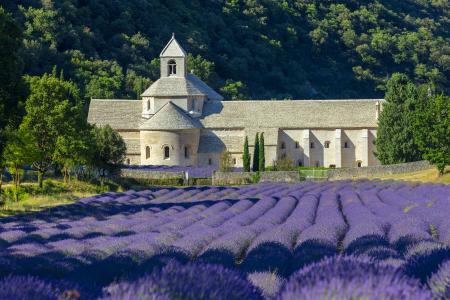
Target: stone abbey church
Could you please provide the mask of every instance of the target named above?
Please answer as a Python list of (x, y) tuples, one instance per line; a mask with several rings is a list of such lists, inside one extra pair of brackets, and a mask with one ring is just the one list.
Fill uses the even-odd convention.
[(350, 167), (368, 166), (380, 164), (374, 155), (374, 141), (377, 130), (377, 121), (383, 99), (339, 100), (241, 101), (223, 101), (223, 97), (194, 75), (186, 71), (186, 53), (174, 36), (160, 54), (161, 70), (161, 78), (152, 84), (142, 95), (142, 100), (91, 99), (88, 118), (90, 123), (100, 125), (108, 124), (120, 133), (127, 145), (126, 164), (143, 165), (218, 166), (222, 152), (229, 151), (236, 167), (243, 167), (242, 155), (245, 136), (249, 139), (251, 154), (256, 132), (264, 133), (266, 160), (268, 165), (280, 158), (287, 157), (299, 166)]

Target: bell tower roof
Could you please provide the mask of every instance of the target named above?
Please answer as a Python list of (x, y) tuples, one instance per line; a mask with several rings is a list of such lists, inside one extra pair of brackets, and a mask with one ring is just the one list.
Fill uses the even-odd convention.
[(173, 34), (171, 39), (162, 51), (160, 55), (161, 58), (166, 57), (181, 57), (185, 58), (187, 55), (186, 51), (184, 50), (178, 42), (175, 37), (175, 34)]

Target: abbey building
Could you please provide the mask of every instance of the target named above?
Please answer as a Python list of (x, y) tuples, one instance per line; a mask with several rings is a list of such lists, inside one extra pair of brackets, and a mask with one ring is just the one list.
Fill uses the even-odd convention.
[(352, 167), (375, 165), (380, 164), (374, 155), (375, 148), (374, 143), (377, 130), (377, 121), (383, 99), (338, 100), (240, 101), (224, 101), (223, 97), (194, 75), (186, 70), (186, 53), (173, 36), (160, 55), (161, 67), (161, 77), (142, 94), (142, 100), (91, 99), (88, 121), (99, 126), (108, 124), (122, 135), (127, 145), (126, 163), (136, 165), (170, 165), (193, 166), (219, 165), (220, 156), (223, 151), (230, 151), (235, 167), (242, 167), (242, 155), (245, 136), (249, 139), (251, 154), (256, 132), (264, 133), (266, 159), (267, 165), (283, 157), (287, 157), (299, 166)]

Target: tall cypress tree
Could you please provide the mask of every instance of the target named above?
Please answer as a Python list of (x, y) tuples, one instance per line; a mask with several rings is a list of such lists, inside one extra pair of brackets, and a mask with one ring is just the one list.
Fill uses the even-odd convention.
[(250, 156), (249, 151), (248, 138), (246, 135), (245, 140), (243, 154), (243, 167), (245, 172), (250, 172)]
[(251, 169), (255, 172), (259, 171), (259, 133), (256, 133), (254, 149), (253, 164), (253, 169)]
[(261, 171), (261, 172), (265, 171), (265, 146), (264, 137), (264, 133), (261, 133), (260, 137), (259, 146), (259, 171)]
[(385, 97), (386, 101), (383, 106), (383, 110), (379, 118), (379, 125), (376, 142), (377, 151), (376, 155), (382, 164), (392, 164), (417, 161), (422, 159), (422, 155), (414, 139), (414, 111), (417, 106), (420, 92), (405, 74), (395, 73), (387, 83), (387, 91)]

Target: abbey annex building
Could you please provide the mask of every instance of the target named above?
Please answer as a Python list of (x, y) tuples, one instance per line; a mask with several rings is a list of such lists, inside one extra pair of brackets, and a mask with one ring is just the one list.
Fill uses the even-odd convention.
[(223, 101), (223, 97), (216, 92), (194, 75), (186, 71), (186, 53), (173, 36), (160, 55), (161, 69), (161, 78), (152, 84), (142, 95), (142, 100), (132, 100), (92, 99), (89, 108), (88, 122), (101, 126), (108, 124), (122, 135), (127, 145), (126, 163), (134, 165), (167, 165), (196, 166), (219, 165), (221, 152), (227, 151), (231, 153), (236, 167), (243, 167), (242, 155), (245, 136), (249, 139), (251, 154), (256, 132), (264, 133), (266, 160), (268, 165), (280, 158), (287, 157), (299, 166), (352, 167), (378, 165), (378, 161), (374, 155), (374, 141), (377, 131), (377, 121), (383, 99), (343, 100), (236, 101)]

